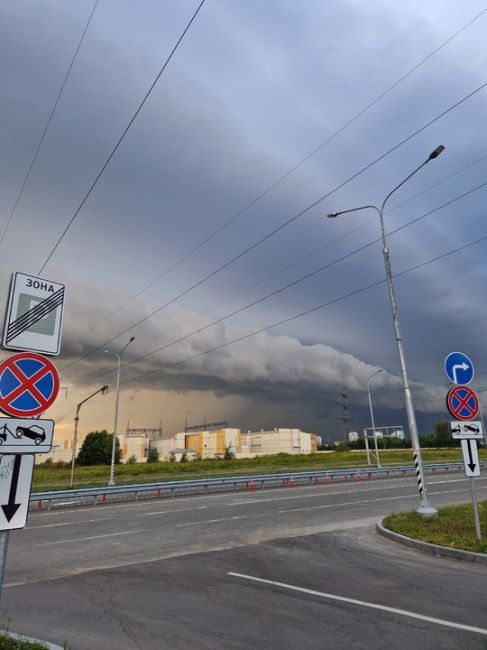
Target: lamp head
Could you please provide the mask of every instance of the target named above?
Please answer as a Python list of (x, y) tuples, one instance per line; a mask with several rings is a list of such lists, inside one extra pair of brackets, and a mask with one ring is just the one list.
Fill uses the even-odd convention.
[(103, 385), (101, 390), (102, 394), (106, 394), (108, 392), (109, 386), (110, 385), (107, 384)]
[(135, 336), (131, 336), (129, 342), (129, 343), (135, 340)]
[(431, 152), (428, 158), (428, 161), (437, 158), (445, 149), (446, 148), (442, 145), (440, 145)]
[(329, 218), (335, 218), (337, 217), (339, 213), (335, 212), (331, 213), (328, 213), (326, 216)]

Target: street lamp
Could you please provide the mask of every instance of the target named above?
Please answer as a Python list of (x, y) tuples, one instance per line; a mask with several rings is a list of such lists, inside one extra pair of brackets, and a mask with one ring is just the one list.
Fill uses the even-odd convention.
[(115, 485), (114, 474), (115, 465), (116, 445), (118, 421), (119, 398), (120, 380), (120, 360), (122, 354), (128, 346), (135, 338), (135, 336), (131, 336), (127, 344), (118, 352), (113, 352), (106, 350), (104, 352), (112, 355), (117, 358), (117, 369), (116, 392), (114, 419), (111, 460), (110, 471), (110, 476), (108, 486), (112, 486)]
[(73, 442), (72, 457), (71, 469), (70, 486), (72, 489), (74, 478), (74, 469), (76, 453), (78, 430), (79, 414), (81, 406), (87, 401), (99, 393), (106, 394), (109, 387), (107, 383), (99, 389), (77, 404), (76, 410), (76, 414), (74, 419), (75, 423)]
[[(366, 379), (367, 388), (369, 405), (371, 421), (373, 434), (375, 454), (376, 455), (377, 467), (381, 467), (378, 449), (377, 441), (377, 437), (375, 428), (375, 424), (371, 396), (370, 387), (369, 383), (370, 379), (374, 377), (383, 371), (383, 369), (380, 369), (368, 377)], [(368, 452), (367, 436), (366, 436), (367, 451)], [(367, 452), (368, 460), (369, 464), (369, 455)]]
[(405, 357), (400, 330), (398, 313), (392, 274), (389, 251), (387, 243), (383, 215), (385, 206), (389, 198), (403, 185), (425, 165), (439, 156), (446, 148), (440, 144), (428, 157), (428, 158), (387, 194), (380, 208), (374, 205), (367, 205), (328, 214), (328, 218), (334, 218), (342, 214), (368, 209), (374, 209), (378, 214), (380, 219), (381, 235), (383, 247), (383, 255), (395, 337), (397, 345), (407, 418), (413, 450), (417, 476), (420, 501), (420, 506), (416, 512), (425, 515), (437, 514), (436, 509), (429, 502), (422, 463), (419, 438), (417, 427), (413, 402), (408, 380)]

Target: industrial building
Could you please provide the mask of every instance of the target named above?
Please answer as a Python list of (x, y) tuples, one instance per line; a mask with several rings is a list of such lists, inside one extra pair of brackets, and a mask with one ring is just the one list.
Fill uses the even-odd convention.
[(160, 460), (180, 460), (183, 455), (189, 460), (196, 458), (214, 458), (223, 457), (227, 451), (237, 458), (250, 458), (281, 453), (292, 454), (308, 454), (317, 451), (317, 435), (303, 432), (299, 429), (277, 428), (267, 431), (249, 432), (242, 434), (240, 429), (208, 425), (201, 429), (193, 427), (163, 440), (150, 441), (151, 447), (156, 448), (159, 453)]

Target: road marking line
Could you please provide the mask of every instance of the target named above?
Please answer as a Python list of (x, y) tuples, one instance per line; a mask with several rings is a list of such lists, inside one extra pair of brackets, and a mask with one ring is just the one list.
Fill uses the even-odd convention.
[(38, 545), (42, 546), (45, 545), (50, 545), (67, 543), (76, 542), (80, 542), (109, 537), (114, 537), (138, 533), (140, 534), (142, 532), (138, 529), (136, 530), (125, 531), (119, 532), (92, 536), (81, 538), (79, 537), (71, 539), (62, 540), (46, 542)]
[(278, 587), (306, 594), (368, 608), (389, 612), (394, 614), (432, 623), (439, 625), (464, 631), (472, 632), (483, 635), (487, 635), (487, 629), (467, 625), (445, 620), (400, 609), (359, 600), (336, 595), (296, 586), (285, 583), (264, 579), (253, 576), (232, 572), (227, 572), (230, 576)]
[(178, 510), (170, 510), (156, 511), (144, 513), (139, 513), (138, 517), (139, 516), (148, 516), (164, 514), (174, 514), (172, 513), (178, 514), (182, 512), (187, 512), (191, 511), (207, 509), (209, 507), (207, 506), (201, 506), (199, 507), (182, 509)]
[[(327, 504), (282, 510), (277, 511), (278, 514), (308, 510), (331, 508), (332, 507), (338, 507), (383, 501), (402, 499), (410, 499), (417, 495), (417, 491), (415, 494), (383, 497), (374, 499), (369, 499), (358, 501), (353, 501)], [(430, 492), (430, 495), (440, 495), (467, 491), (467, 487), (464, 489), (451, 490), (442, 492)]]
[[(251, 499), (233, 502), (227, 505), (243, 505), (257, 503), (262, 503), (272, 501), (319, 498), (319, 497), (335, 495), (364, 493), (376, 491), (393, 490), (403, 487), (412, 487), (413, 483), (409, 482), (388, 486), (380, 485), (382, 486), (367, 487), (345, 490), (340, 490), (321, 492), (317, 494), (305, 495), (298, 495), (278, 497), (277, 498), (267, 497), (259, 499)], [(453, 479), (441, 481), (429, 481), (427, 486), (445, 483), (465, 482), (466, 478), (464, 477), (460, 479)]]
[(49, 524), (44, 524), (33, 526), (29, 526), (31, 525), (26, 526), (25, 530), (38, 530), (36, 529), (55, 527), (82, 524), (91, 523), (101, 521), (105, 522), (114, 518), (110, 517), (108, 518), (100, 518), (96, 519), (84, 520), (69, 522), (64, 522)]

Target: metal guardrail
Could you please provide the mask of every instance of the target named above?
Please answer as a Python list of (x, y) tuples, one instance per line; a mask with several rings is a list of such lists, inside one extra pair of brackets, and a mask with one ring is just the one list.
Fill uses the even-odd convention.
[[(177, 493), (181, 494), (219, 492), (234, 490), (244, 486), (248, 490), (259, 488), (283, 486), (293, 487), (299, 485), (318, 483), (331, 483), (337, 480), (349, 480), (360, 481), (385, 476), (415, 473), (415, 467), (411, 465), (380, 468), (362, 467), (304, 472), (290, 472), (275, 474), (239, 476), (190, 480), (184, 480), (75, 489), (32, 493), (30, 498), (31, 506), (40, 510), (45, 508), (51, 509), (52, 503), (57, 501), (59, 505), (87, 504), (91, 502), (92, 505), (118, 500), (127, 500), (131, 494), (136, 502), (141, 498), (175, 497)], [(424, 470), (433, 473), (437, 471), (463, 470), (463, 463), (439, 463), (424, 465)], [(487, 462), (481, 462), (481, 467), (487, 467)]]

